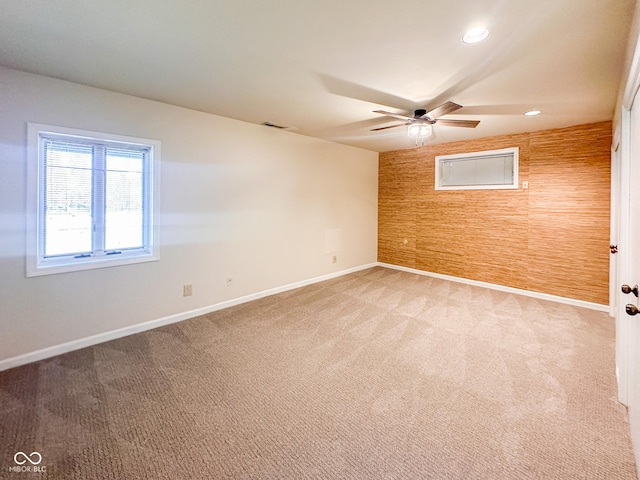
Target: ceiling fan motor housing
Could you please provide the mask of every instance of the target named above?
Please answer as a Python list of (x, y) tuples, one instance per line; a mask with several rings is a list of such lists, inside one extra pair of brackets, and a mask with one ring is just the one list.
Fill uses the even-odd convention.
[(436, 119), (433, 119), (427, 115), (427, 111), (424, 109), (418, 109), (414, 111), (414, 118), (412, 121), (415, 123), (426, 124), (430, 124), (432, 125), (436, 123)]

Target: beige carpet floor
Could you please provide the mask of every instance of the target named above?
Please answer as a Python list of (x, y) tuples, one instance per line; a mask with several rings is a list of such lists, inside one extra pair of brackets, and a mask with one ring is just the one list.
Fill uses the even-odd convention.
[[(85, 479), (636, 479), (626, 409), (616, 402), (613, 320), (604, 313), (377, 267), (0, 373), (0, 478)], [(10, 471), (17, 451), (41, 453), (45, 473), (20, 473)]]

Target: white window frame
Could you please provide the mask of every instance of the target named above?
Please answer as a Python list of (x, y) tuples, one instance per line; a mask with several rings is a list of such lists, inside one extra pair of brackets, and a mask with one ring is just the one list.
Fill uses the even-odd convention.
[[(519, 147), (508, 148), (468, 153), (436, 156), (435, 159), (435, 190), (476, 190), (499, 189), (519, 189), (518, 173), (519, 155)], [(513, 164), (513, 178), (511, 183), (507, 184), (479, 184), (457, 185), (442, 185), (442, 165), (444, 162), (472, 160), (480, 160), (484, 157), (500, 156), (512, 155)]]
[[(160, 250), (158, 234), (160, 197), (159, 193), (160, 177), (160, 157), (161, 143), (155, 140), (34, 123), (28, 121), (27, 126), (27, 239), (26, 276), (30, 277), (155, 261), (159, 260)], [(133, 249), (125, 249), (116, 256), (105, 251), (95, 252), (91, 256), (73, 255), (44, 257), (44, 157), (44, 140), (53, 136), (62, 139), (66, 137), (70, 140), (108, 146), (125, 144), (148, 149), (149, 155), (145, 176), (145, 196), (148, 209), (145, 213), (146, 237), (143, 248)]]

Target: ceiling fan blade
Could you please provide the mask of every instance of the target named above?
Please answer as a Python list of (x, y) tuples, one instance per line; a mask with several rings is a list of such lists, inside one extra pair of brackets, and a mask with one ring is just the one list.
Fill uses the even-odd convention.
[(449, 101), (439, 106), (426, 113), (426, 115), (432, 119), (436, 119), (441, 116), (445, 115), (462, 108), (462, 106), (450, 101)]
[(456, 120), (440, 119), (436, 121), (438, 125), (448, 126), (455, 127), (460, 127), (475, 128), (481, 121), (469, 120)]
[(393, 128), (409, 125), (411, 124), (411, 122), (407, 122), (407, 123), (400, 124), (382, 127), (374, 128), (369, 131), (378, 131)]
[(396, 118), (403, 120), (411, 120), (414, 118), (406, 115), (394, 113), (380, 110), (377, 110), (373, 112), (376, 113)]

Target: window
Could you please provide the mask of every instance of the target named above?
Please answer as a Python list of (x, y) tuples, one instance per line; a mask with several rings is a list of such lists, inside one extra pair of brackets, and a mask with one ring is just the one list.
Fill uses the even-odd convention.
[(518, 148), (507, 148), (507, 149), (487, 151), (453, 155), (436, 156), (435, 190), (486, 189), (518, 189)]
[(28, 203), (30, 214), (28, 237), (27, 276), (32, 276), (158, 260), (154, 215), (157, 215), (158, 173), (160, 142), (154, 141), (29, 123), (29, 132)]

